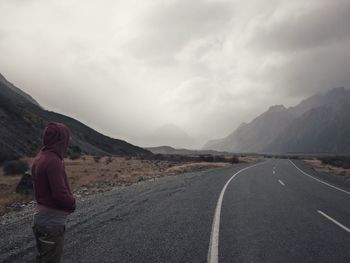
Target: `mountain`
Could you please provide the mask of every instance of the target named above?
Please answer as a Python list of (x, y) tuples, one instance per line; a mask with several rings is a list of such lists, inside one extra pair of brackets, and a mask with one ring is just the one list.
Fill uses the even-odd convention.
[(23, 156), (32, 156), (40, 149), (42, 132), (47, 123), (51, 121), (65, 123), (70, 129), (72, 133), (71, 144), (71, 149), (79, 149), (84, 153), (96, 155), (101, 154), (130, 155), (153, 155), (150, 151), (144, 149), (133, 145), (121, 140), (111, 138), (101, 134), (93, 129), (74, 119), (61, 114), (45, 110), (30, 96), (9, 82), (0, 74), (0, 162), (5, 160), (14, 159)]
[(39, 103), (33, 98), (28, 94), (16, 87), (11, 83), (2, 75), (0, 73), (0, 81), (1, 85), (6, 87), (9, 89), (3, 89), (1, 90), (1, 94), (10, 99), (12, 98), (18, 102), (29, 102), (35, 105), (40, 107)]
[(155, 154), (162, 154), (166, 155), (166, 154), (185, 155), (215, 155), (223, 155), (227, 153), (225, 152), (221, 152), (210, 150), (196, 150), (180, 149), (176, 149), (172, 147), (168, 146), (161, 146), (157, 147), (151, 147), (145, 148)]
[(343, 88), (336, 88), (322, 94), (317, 94), (304, 100), (294, 107), (286, 108), (281, 105), (269, 107), (269, 110), (259, 116), (248, 124), (243, 124), (225, 138), (208, 142), (203, 149), (224, 150), (238, 152), (257, 152), (280, 153), (292, 152), (313, 153), (350, 153), (350, 90)]
[(165, 145), (169, 145), (175, 148), (198, 148), (199, 145), (197, 140), (188, 134), (181, 128), (176, 125), (172, 124), (166, 124), (156, 129), (141, 137), (133, 139), (140, 145), (143, 145), (147, 147), (155, 147)]
[(204, 148), (209, 149), (240, 152), (259, 152), (264, 150), (266, 144), (272, 143), (275, 138), (293, 121), (294, 117), (285, 107), (281, 105), (271, 107), (264, 113), (248, 124), (244, 123), (240, 125), (237, 129), (228, 136), (220, 140), (213, 141), (209, 141)]
[(350, 154), (350, 91), (343, 88), (337, 88), (320, 97), (317, 104), (312, 108), (297, 118), (270, 144), (266, 146), (265, 150), (269, 152), (296, 152), (331, 153), (337, 153)]

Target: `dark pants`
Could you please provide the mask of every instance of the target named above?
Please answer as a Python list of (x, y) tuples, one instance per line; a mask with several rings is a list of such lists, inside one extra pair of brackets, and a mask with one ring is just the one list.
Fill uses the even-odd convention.
[(64, 225), (60, 226), (47, 226), (39, 225), (35, 224), (33, 227), (33, 231), (36, 239), (37, 248), (38, 250), (38, 254), (36, 258), (36, 263), (60, 263), (63, 252), (64, 239), (65, 227)]

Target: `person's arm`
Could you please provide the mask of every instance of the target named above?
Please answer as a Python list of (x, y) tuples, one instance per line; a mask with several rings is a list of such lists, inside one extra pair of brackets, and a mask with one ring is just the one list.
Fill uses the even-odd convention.
[(55, 158), (51, 160), (47, 167), (47, 174), (50, 187), (53, 197), (55, 204), (60, 208), (68, 212), (74, 212), (76, 206), (75, 203), (75, 199), (66, 183), (66, 175), (63, 164), (61, 160)]

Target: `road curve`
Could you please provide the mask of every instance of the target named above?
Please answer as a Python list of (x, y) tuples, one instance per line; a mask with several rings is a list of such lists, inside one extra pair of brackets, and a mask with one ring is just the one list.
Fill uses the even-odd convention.
[[(350, 234), (330, 220), (321, 215), (318, 211), (321, 211), (346, 226), (350, 226), (350, 196), (345, 193), (321, 183), (303, 174), (287, 160), (278, 160), (248, 170), (241, 176), (231, 183), (227, 190), (223, 204), (220, 234), (219, 262), (345, 262), (350, 262)], [(300, 162), (295, 163), (302, 169), (306, 166)]]
[[(208, 262), (209, 242), (212, 235), (213, 221), (219, 198), (225, 185), (226, 189), (222, 199), (218, 232), (217, 253), (218, 262), (350, 262), (350, 234), (346, 229), (350, 227), (350, 196), (343, 192), (319, 182), (304, 174), (287, 160), (270, 160), (240, 172), (226, 185), (232, 176), (250, 165), (244, 164), (235, 165), (231, 167), (167, 177), (141, 183), (96, 196), (79, 203), (79, 208), (69, 221), (66, 239), (64, 262)], [(0, 262), (33, 262), (35, 248), (30, 228), (31, 216), (26, 216), (9, 224), (0, 225)], [(317, 174), (298, 160), (295, 165), (304, 172), (317, 178)], [(342, 186), (333, 185), (347, 191)]]

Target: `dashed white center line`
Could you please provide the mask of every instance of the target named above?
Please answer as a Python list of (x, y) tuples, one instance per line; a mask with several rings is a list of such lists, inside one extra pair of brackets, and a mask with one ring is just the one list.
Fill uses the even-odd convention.
[(344, 230), (350, 234), (350, 229), (345, 226), (334, 219), (323, 212), (319, 210), (317, 210), (317, 212), (332, 222)]
[(283, 186), (285, 186), (284, 182), (280, 180), (277, 181)]
[(277, 172), (273, 171), (273, 175), (274, 174)]

